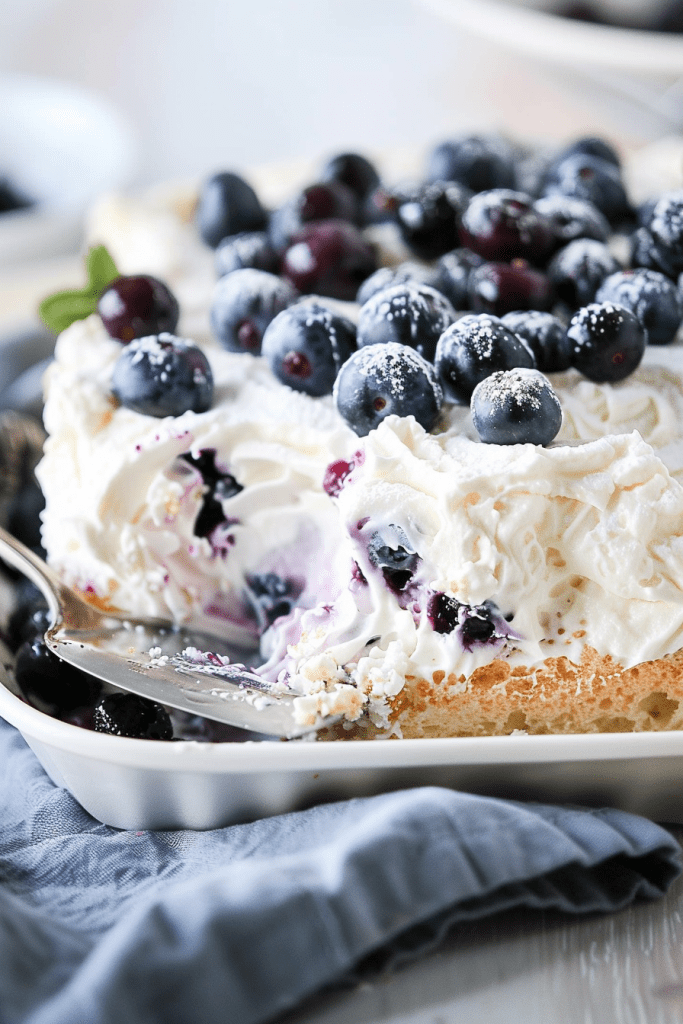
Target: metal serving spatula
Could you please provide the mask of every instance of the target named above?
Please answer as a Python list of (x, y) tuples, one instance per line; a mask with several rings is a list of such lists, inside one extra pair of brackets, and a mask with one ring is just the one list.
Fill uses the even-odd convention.
[[(83, 601), (66, 586), (46, 563), (4, 530), (0, 529), (0, 558), (29, 578), (42, 592), (48, 604), (52, 625), (44, 636), (48, 647), (63, 660), (90, 674), (115, 686), (172, 707), (260, 734), (291, 739), (314, 729), (296, 724), (293, 713), (293, 695), (281, 691), (239, 663), (225, 663), (221, 656), (230, 652), (225, 642), (213, 635), (174, 627), (171, 623), (158, 619), (137, 619), (100, 611)], [(188, 649), (213, 653), (198, 664), (182, 652)]]

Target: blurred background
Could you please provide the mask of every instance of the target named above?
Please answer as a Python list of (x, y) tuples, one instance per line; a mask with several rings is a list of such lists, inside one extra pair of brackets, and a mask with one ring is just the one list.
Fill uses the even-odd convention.
[[(192, 0), (4, 0), (0, 7), (0, 178), (17, 182), (39, 202), (29, 211), (15, 211), (0, 218), (0, 327), (26, 316), (39, 290), (49, 291), (71, 278), (73, 265), (51, 264), (56, 258), (79, 253), (84, 215), (95, 197), (111, 189), (145, 186), (165, 179), (198, 180), (222, 168), (245, 172), (254, 166), (306, 159), (317, 163), (341, 150), (359, 150), (386, 167), (385, 154), (409, 153), (416, 168), (433, 144), (467, 131), (500, 131), (527, 141), (565, 142), (581, 134), (603, 135), (626, 151), (663, 137), (679, 139), (683, 122), (683, 35), (642, 30), (634, 21), (682, 0), (590, 0), (590, 21), (555, 16), (566, 0)], [(27, 285), (23, 265), (43, 263)], [(622, 25), (599, 24), (602, 15)]]
[(133, 133), (137, 153), (128, 171), (137, 183), (204, 173), (224, 165), (241, 167), (306, 155), (316, 156), (349, 147), (378, 151), (389, 148), (425, 146), (466, 128), (497, 128), (539, 138), (566, 138), (577, 131), (604, 131), (636, 141), (666, 127), (666, 117), (655, 124), (634, 96), (606, 106), (599, 98), (606, 87), (571, 60), (559, 70), (556, 53), (544, 54), (537, 24), (531, 27), (525, 53), (520, 53), (516, 6), (479, 0), (225, 0), (25, 0), (4, 0), (0, 14), (0, 73), (44, 76), (93, 91), (119, 111)]

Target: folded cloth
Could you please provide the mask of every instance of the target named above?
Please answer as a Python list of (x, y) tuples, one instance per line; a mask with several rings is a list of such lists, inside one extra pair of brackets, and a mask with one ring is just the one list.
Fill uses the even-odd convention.
[(378, 952), (390, 963), (425, 950), (439, 940), (452, 924), (520, 905), (575, 913), (618, 910), (635, 900), (660, 897), (680, 872), (679, 847), (666, 830), (642, 818), (615, 810), (591, 810), (505, 801), (428, 787), (345, 801), (210, 832), (128, 832), (101, 825), (49, 779), (18, 733), (0, 719), (0, 1018), (4, 1024), (191, 1024), (258, 1024), (293, 1006), (324, 986), (343, 979)]

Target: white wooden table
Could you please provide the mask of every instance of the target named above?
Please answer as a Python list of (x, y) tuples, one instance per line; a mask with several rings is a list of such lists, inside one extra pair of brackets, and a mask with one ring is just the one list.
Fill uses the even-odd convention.
[[(574, 919), (569, 916), (532, 911), (506, 913), (487, 920), (457, 926), (440, 948), (373, 982), (351, 989), (326, 992), (273, 1024), (524, 1024), (679, 1024), (683, 1019), (683, 878), (677, 881), (663, 900), (638, 905), (616, 914)], [(671, 826), (671, 831), (683, 844), (683, 826)]]

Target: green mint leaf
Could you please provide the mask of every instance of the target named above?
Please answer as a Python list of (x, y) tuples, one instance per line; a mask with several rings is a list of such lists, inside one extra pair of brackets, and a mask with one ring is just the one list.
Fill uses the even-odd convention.
[(60, 333), (77, 320), (86, 318), (96, 311), (99, 297), (107, 286), (120, 275), (112, 258), (104, 245), (91, 247), (86, 257), (87, 285), (82, 289), (65, 290), (54, 294), (44, 299), (39, 306), (39, 315), (49, 330), (56, 334)]
[(87, 290), (99, 296), (110, 283), (120, 275), (112, 257), (104, 245), (91, 247), (86, 257), (86, 269), (88, 277)]
[(97, 296), (81, 291), (67, 290), (52, 295), (43, 300), (39, 306), (39, 315), (49, 330), (56, 334), (60, 333), (77, 320), (86, 318), (96, 311), (97, 305)]

